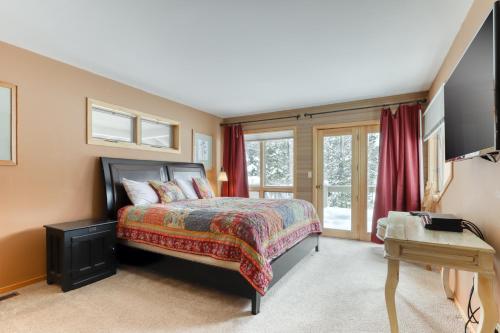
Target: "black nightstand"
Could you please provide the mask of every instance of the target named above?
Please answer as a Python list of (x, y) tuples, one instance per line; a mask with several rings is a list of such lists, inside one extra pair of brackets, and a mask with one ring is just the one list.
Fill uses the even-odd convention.
[(91, 219), (48, 225), (44, 226), (46, 230), (47, 276), (47, 284), (59, 283), (64, 292), (86, 285), (115, 274), (116, 270), (115, 250), (116, 236), (116, 220), (110, 219)]

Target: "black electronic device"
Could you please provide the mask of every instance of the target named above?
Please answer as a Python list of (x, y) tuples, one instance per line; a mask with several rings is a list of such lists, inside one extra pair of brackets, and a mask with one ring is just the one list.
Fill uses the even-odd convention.
[(500, 124), (499, 120), (500, 108), (500, 91), (499, 86), (495, 84), (496, 77), (500, 75), (500, 55), (498, 47), (500, 46), (500, 4), (495, 1), (494, 8), (484, 22), (444, 86), (445, 152), (445, 160), (456, 160), (480, 156), (495, 162), (500, 156)]
[(455, 216), (451, 214), (442, 214), (426, 212), (418, 211), (410, 212), (412, 215), (421, 217), (421, 220), (425, 228), (431, 230), (445, 231), (458, 232), (463, 232), (463, 226), (462, 219)]
[(459, 232), (463, 232), (462, 220), (454, 215), (450, 214), (445, 214), (429, 213), (426, 215), (422, 216), (422, 220), (426, 229), (433, 230), (446, 231)]

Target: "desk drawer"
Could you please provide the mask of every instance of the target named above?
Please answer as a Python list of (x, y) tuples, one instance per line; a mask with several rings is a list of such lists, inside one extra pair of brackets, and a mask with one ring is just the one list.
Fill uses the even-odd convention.
[(479, 262), (479, 254), (474, 251), (470, 251), (455, 249), (444, 248), (435, 246), (434, 247), (426, 246), (428, 247), (423, 247), (405, 244), (400, 246), (400, 258), (403, 260), (414, 261), (432, 264), (438, 264), (442, 265), (451, 263), (454, 266), (478, 266)]
[(432, 251), (428, 249), (416, 248), (412, 248), (402, 247), (401, 256), (404, 257), (418, 257), (435, 258), (440, 260), (453, 261), (463, 263), (469, 263), (467, 264), (477, 263), (477, 259), (478, 259), (477, 255), (464, 254), (450, 253), (445, 253), (438, 251)]

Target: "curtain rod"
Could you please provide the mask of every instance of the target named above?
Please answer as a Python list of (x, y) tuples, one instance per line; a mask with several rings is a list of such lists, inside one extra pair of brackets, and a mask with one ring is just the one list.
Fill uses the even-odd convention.
[(308, 117), (311, 118), (314, 116), (318, 115), (334, 113), (341, 112), (358, 110), (374, 108), (381, 107), (385, 107), (389, 106), (405, 104), (414, 103), (423, 103), (427, 102), (427, 99), (423, 98), (425, 99), (420, 99), (404, 101), (400, 102), (390, 103), (375, 105), (361, 107), (349, 108), (319, 112), (311, 113), (304, 113), (304, 117)]
[(277, 120), (292, 119), (292, 118), (298, 120), (301, 118), (301, 115), (299, 114), (292, 116), (287, 116), (271, 118), (256, 120), (252, 120), (244, 121), (229, 123), (221, 123), (220, 126), (225, 126), (238, 124), (251, 123), (260, 122)]
[[(313, 116), (325, 114), (358, 110), (374, 108), (380, 107), (384, 107), (396, 105), (412, 103), (424, 103), (428, 100), (424, 98), (425, 99), (420, 99), (391, 103), (367, 106), (362, 107), (348, 108), (343, 109), (326, 111), (311, 113), (304, 113), (304, 117), (307, 118), (307, 117), (312, 118)], [(264, 122), (276, 120), (294, 119), (298, 120), (301, 119), (301, 115), (298, 114), (293, 116), (287, 116), (271, 118), (255, 120), (242, 121), (238, 122), (226, 123), (221, 123), (220, 126), (224, 126), (249, 123)]]

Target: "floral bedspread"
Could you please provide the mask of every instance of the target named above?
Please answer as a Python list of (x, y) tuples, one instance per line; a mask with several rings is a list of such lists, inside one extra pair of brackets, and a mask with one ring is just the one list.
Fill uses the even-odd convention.
[(127, 206), (120, 209), (118, 213), (117, 237), (124, 239), (156, 246), (166, 249), (212, 257), (221, 260), (239, 262), (241, 275), (263, 296), (273, 276), (270, 262), (310, 234), (321, 232), (321, 225), (315, 209), (311, 203), (301, 200), (279, 200), (236, 198), (213, 198), (207, 199), (178, 201), (167, 204), (159, 204), (143, 206)]

